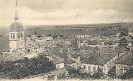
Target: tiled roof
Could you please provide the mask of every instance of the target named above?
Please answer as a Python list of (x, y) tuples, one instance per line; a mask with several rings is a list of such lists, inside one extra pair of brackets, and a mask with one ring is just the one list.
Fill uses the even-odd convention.
[(88, 41), (88, 44), (91, 45), (100, 45), (102, 43), (100, 42), (95, 40), (93, 41)]
[(113, 41), (107, 41), (103, 43), (105, 44), (103, 45), (113, 45)]
[(72, 54), (71, 57), (76, 59), (77, 58), (80, 56), (76, 54)]
[(98, 53), (100, 54), (93, 54), (89, 57), (88, 58), (83, 60), (82, 63), (92, 64), (97, 65), (103, 65), (107, 63), (109, 61), (118, 54), (114, 53), (102, 54)]
[(71, 59), (66, 59), (65, 62), (65, 64), (70, 64), (75, 63), (75, 61)]
[(10, 31), (14, 32), (15, 31), (22, 31), (23, 30), (23, 26), (22, 23), (18, 22), (15, 22), (11, 24), (10, 27)]
[(73, 69), (74, 69), (72, 66), (66, 65), (65, 66), (66, 70)]
[(133, 65), (133, 52), (128, 52), (130, 53), (123, 55), (125, 56), (121, 56), (123, 57), (121, 58), (114, 63), (118, 64), (131, 65)]
[(115, 48), (115, 50), (118, 54), (118, 52), (122, 53), (126, 52), (126, 48), (118, 46), (118, 47)]

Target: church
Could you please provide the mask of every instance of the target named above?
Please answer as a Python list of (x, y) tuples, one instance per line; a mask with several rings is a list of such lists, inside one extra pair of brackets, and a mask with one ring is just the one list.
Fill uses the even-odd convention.
[(19, 22), (18, 21), (19, 17), (18, 19), (17, 6), (17, 0), (16, 3), (16, 7), (15, 18), (15, 22), (10, 25), (9, 38), (9, 48), (10, 52), (16, 51), (18, 49), (26, 47), (25, 46), (25, 33), (23, 28), (23, 24)]

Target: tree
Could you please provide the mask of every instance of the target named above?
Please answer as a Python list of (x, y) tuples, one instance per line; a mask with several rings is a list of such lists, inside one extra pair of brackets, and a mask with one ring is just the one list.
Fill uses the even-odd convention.
[(77, 78), (84, 79), (91, 78), (91, 74), (89, 73), (81, 73), (79, 69), (78, 70), (74, 69), (69, 69), (68, 71), (69, 75), (73, 78)]
[(108, 76), (112, 77), (113, 78), (117, 77), (116, 76), (116, 66), (112, 67), (108, 72)]
[(124, 36), (128, 36), (129, 29), (125, 28), (121, 28), (123, 29), (119, 29), (121, 30), (120, 35), (120, 37)]
[(126, 47), (128, 44), (128, 42), (126, 38), (122, 38), (121, 40), (120, 38), (119, 45), (120, 46)]
[(104, 76), (103, 72), (98, 66), (98, 68), (97, 72), (92, 75), (92, 78), (97, 79), (99, 79)]
[(48, 72), (56, 69), (55, 64), (53, 62), (49, 61), (49, 59), (44, 56), (46, 55), (38, 55), (40, 56), (30, 59), (26, 58), (15, 61), (11, 62), (13, 61), (7, 61), (0, 64), (0, 75), (3, 76), (10, 78), (17, 79), (24, 78), (31, 75), (34, 75), (42, 73), (46, 73)]
[(133, 68), (131, 68), (127, 70), (121, 77), (121, 79), (133, 79)]

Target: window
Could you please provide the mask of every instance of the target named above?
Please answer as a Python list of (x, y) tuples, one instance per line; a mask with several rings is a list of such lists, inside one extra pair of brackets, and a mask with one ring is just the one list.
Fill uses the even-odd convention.
[(91, 70), (91, 66), (88, 66), (88, 71), (90, 71)]
[(11, 40), (13, 37), (12, 36), (12, 32), (11, 35)]
[(127, 67), (125, 65), (123, 69), (124, 69), (124, 73), (125, 72), (127, 71)]
[(93, 70), (96, 71), (96, 67), (93, 67)]
[(15, 33), (13, 33), (13, 39), (15, 39)]
[(86, 67), (87, 66), (83, 65), (83, 69), (86, 69)]

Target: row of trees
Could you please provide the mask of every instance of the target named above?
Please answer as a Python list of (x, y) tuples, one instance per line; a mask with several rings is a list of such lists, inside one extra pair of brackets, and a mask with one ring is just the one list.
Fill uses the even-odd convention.
[(29, 59), (27, 58), (21, 59), (13, 62), (9, 61), (3, 62), (0, 64), (0, 76), (6, 78), (20, 79), (23, 78), (34, 75), (42, 73), (46, 73), (50, 71), (55, 70), (56, 66), (55, 68), (55, 64), (52, 63), (54, 62), (48, 61), (50, 60), (43, 55), (39, 55), (38, 57)]

